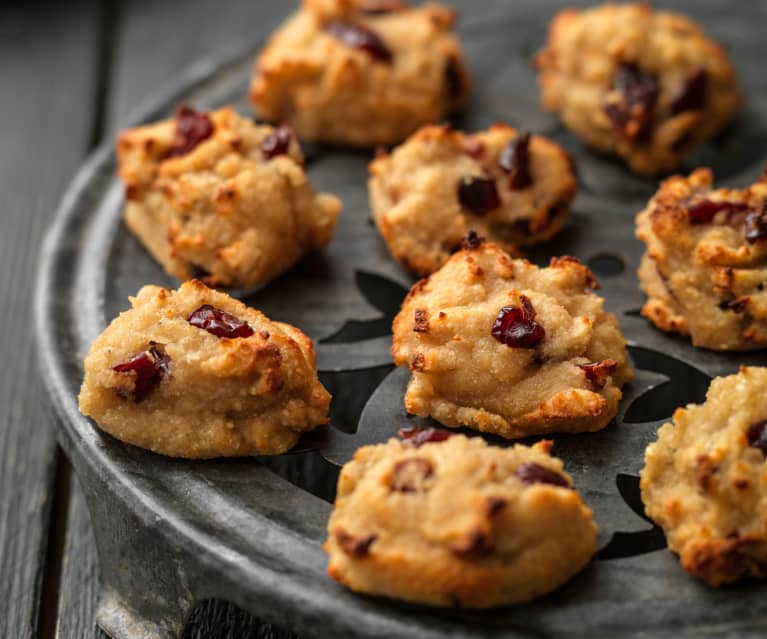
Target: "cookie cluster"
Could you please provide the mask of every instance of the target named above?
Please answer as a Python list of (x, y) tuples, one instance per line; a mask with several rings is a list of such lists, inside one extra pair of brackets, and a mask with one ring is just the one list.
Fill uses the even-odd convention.
[[(606, 311), (593, 273), (573, 256), (553, 256), (548, 267), (537, 267), (521, 256), (525, 247), (548, 241), (564, 227), (576, 194), (575, 165), (568, 151), (550, 139), (503, 123), (469, 134), (438, 123), (465, 104), (472, 84), (450, 10), (434, 3), (412, 7), (398, 0), (305, 0), (270, 39), (255, 63), (249, 95), (253, 108), (276, 126), (257, 124), (227, 107), (210, 111), (181, 106), (173, 118), (122, 132), (117, 141), (117, 163), (125, 194), (124, 222), (168, 274), (184, 282), (175, 290), (146, 285), (95, 341), (85, 360), (79, 409), (111, 436), (166, 456), (194, 458), (285, 453), (308, 431), (327, 424), (331, 397), (319, 380), (312, 340), (295, 327), (273, 320), (215, 288), (253, 288), (267, 284), (331, 241), (342, 202), (312, 187), (298, 140), (356, 147), (385, 145), (368, 167), (371, 215), (394, 260), (418, 276), (393, 323), (392, 358), (412, 374), (403, 402), (407, 411), (452, 429), (463, 427), (507, 439), (597, 431), (612, 423), (633, 370), (616, 316)], [(403, 439), (361, 448), (341, 471), (335, 507), (328, 524), (329, 575), (355, 591), (439, 606), (485, 607), (522, 602), (552, 591), (582, 570), (596, 551), (596, 524), (548, 441), (503, 447), (445, 429), (427, 428), (401, 432)], [(641, 3), (562, 11), (552, 23), (547, 43), (535, 60), (544, 105), (589, 146), (622, 159), (634, 171), (645, 176), (673, 170), (693, 147), (709, 139), (729, 121), (742, 102), (734, 71), (723, 50), (687, 17)], [(767, 550), (764, 505), (767, 471), (767, 369), (753, 367), (713, 382), (706, 403), (678, 410), (648, 449), (640, 486), (648, 515), (661, 525), (685, 569), (714, 585), (766, 572)], [(637, 237), (647, 245), (638, 280), (648, 299), (641, 313), (661, 329), (690, 337), (694, 345), (718, 351), (767, 347), (767, 177), (745, 189), (713, 189), (711, 172), (701, 168), (689, 176), (668, 178), (637, 218)]]

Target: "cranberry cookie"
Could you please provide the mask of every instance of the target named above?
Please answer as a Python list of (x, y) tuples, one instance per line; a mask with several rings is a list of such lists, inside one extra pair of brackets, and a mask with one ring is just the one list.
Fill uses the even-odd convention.
[(666, 180), (644, 210), (637, 217), (637, 237), (647, 244), (647, 251), (642, 260), (639, 272), (640, 286), (649, 297), (641, 313), (662, 330), (690, 336), (694, 345), (717, 350), (741, 350), (767, 348), (767, 175), (747, 189), (712, 189), (712, 175), (709, 169), (698, 169), (687, 178), (677, 176)]
[(576, 182), (570, 157), (562, 147), (545, 138), (518, 131), (507, 125), (496, 124), (487, 131), (470, 135), (442, 126), (426, 126), (390, 154), (380, 154), (370, 165), (369, 189), (372, 215), (394, 258), (410, 270), (422, 275), (434, 272), (447, 261), (469, 229), (474, 229), (510, 252), (518, 245), (531, 245), (551, 238), (563, 226), (576, 191)]
[(638, 174), (651, 175), (675, 169), (688, 150), (710, 138), (731, 118), (742, 102), (734, 71), (723, 49), (707, 37), (700, 27), (684, 15), (666, 11), (655, 11), (646, 3), (624, 5), (608, 4), (582, 11), (571, 9), (560, 12), (551, 25), (547, 44), (536, 60), (544, 108), (558, 113), (565, 124), (589, 145), (600, 151), (619, 156)]
[(388, 0), (304, 0), (300, 9), (279, 28), (258, 57), (250, 90), (250, 99), (257, 112), (267, 120), (288, 122), (302, 139), (361, 147), (398, 144), (421, 125), (439, 121), (463, 104), (470, 88), (470, 81), (459, 41), (453, 34), (455, 14), (438, 3), (409, 8), (408, 3)]
[(180, 106), (174, 119), (125, 131), (119, 136), (117, 147), (119, 174), (124, 183), (126, 201), (124, 217), (127, 225), (169, 274), (181, 279), (196, 277), (213, 286), (247, 288), (266, 283), (290, 268), (307, 253), (329, 243), (342, 205), (335, 196), (315, 193), (303, 168), (303, 159), (298, 145), (289, 129), (258, 126), (227, 108), (207, 113)]
[(641, 495), (648, 515), (664, 529), (670, 549), (679, 554), (683, 568), (713, 586), (752, 576), (765, 576), (767, 572), (767, 429), (767, 368), (742, 367), (738, 374), (716, 379), (710, 384), (705, 403), (677, 410), (671, 422), (659, 429), (657, 441), (649, 445), (645, 454), (646, 463), (641, 475)]
[(413, 373), (404, 399), (407, 411), (424, 417), (429, 416), (449, 427), (466, 426), (512, 439), (541, 433), (595, 431), (605, 427), (617, 413), (622, 385), (633, 377), (624, 338), (614, 315), (604, 312), (602, 299), (590, 290), (598, 286), (590, 270), (571, 257), (554, 258), (548, 268), (539, 268), (522, 259), (514, 260), (495, 244), (483, 243), (472, 233), (461, 250), (433, 275), (415, 284), (394, 321), (392, 354), (397, 365), (407, 365)]
[(328, 574), (355, 591), (439, 606), (488, 607), (526, 601), (552, 591), (573, 577), (588, 563), (596, 549), (596, 525), (559, 460), (548, 455), (550, 442), (541, 442), (532, 447), (518, 445), (503, 449), (487, 445), (482, 439), (456, 435), (438, 443), (428, 443), (418, 447), (392, 440), (385, 444), (360, 448), (341, 472), (335, 507), (328, 524), (329, 537), (324, 547), (330, 557)]
[(80, 410), (114, 437), (164, 455), (189, 458), (274, 454), (285, 452), (295, 444), (302, 433), (327, 422), (330, 396), (318, 380), (315, 354), (311, 340), (294, 326), (273, 321), (225, 294), (210, 289), (193, 279), (175, 291), (147, 285), (131, 300), (132, 308), (119, 315), (96, 340), (84, 362), (85, 376), (79, 396)]

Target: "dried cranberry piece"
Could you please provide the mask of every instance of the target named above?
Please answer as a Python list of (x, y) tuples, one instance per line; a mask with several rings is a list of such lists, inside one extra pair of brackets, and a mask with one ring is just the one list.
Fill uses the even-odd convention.
[(363, 26), (340, 21), (332, 21), (325, 26), (326, 31), (332, 35), (346, 46), (362, 50), (369, 54), (374, 59), (386, 63), (390, 63), (393, 57), (391, 52), (379, 36), (369, 29)]
[(554, 471), (544, 466), (534, 462), (530, 462), (522, 465), (516, 471), (517, 476), (524, 482), (528, 484), (544, 483), (569, 488), (570, 485), (566, 478)]
[(750, 211), (746, 217), (745, 236), (747, 243), (752, 244), (767, 239), (767, 200), (764, 200), (759, 210)]
[(444, 441), (453, 434), (448, 431), (441, 429), (430, 427), (410, 427), (399, 429), (398, 435), (404, 442), (417, 448), (427, 443), (438, 443)]
[(342, 551), (348, 555), (359, 558), (367, 556), (370, 552), (370, 548), (373, 543), (377, 539), (377, 535), (373, 534), (362, 537), (357, 537), (349, 533), (341, 528), (337, 528), (334, 533), (335, 539)]
[(176, 129), (173, 145), (165, 157), (174, 157), (188, 154), (202, 142), (211, 137), (214, 131), (213, 123), (207, 112), (199, 111), (184, 105), (180, 105), (177, 110), (175, 116)]
[(253, 330), (247, 323), (240, 320), (233, 315), (215, 308), (210, 305), (206, 304), (201, 306), (190, 314), (187, 320), (191, 325), (204, 330), (218, 337), (235, 338), (245, 338), (249, 337), (253, 334)]
[(462, 237), (460, 248), (464, 250), (475, 250), (479, 248), (483, 243), (485, 239), (477, 234), (475, 230), (470, 229), (467, 234), (463, 239)]
[(534, 348), (545, 338), (545, 329), (535, 321), (536, 313), (528, 297), (520, 295), (521, 306), (506, 306), (501, 309), (493, 325), (491, 333), (494, 338), (506, 345), (513, 348)]
[(762, 420), (751, 425), (747, 432), (747, 436), (750, 446), (759, 448), (764, 455), (767, 456), (767, 420)]
[(499, 162), (500, 167), (508, 173), (508, 181), (509, 187), (513, 190), (519, 190), (527, 188), (532, 185), (532, 179), (529, 169), (529, 156), (530, 132), (524, 132), (517, 136), (506, 145), (501, 154)]
[(149, 350), (135, 355), (124, 361), (113, 366), (112, 370), (119, 373), (134, 373), (134, 386), (130, 396), (136, 404), (142, 401), (156, 388), (164, 376), (168, 375), (170, 359), (161, 344), (151, 342)]
[(724, 211), (729, 215), (739, 212), (749, 210), (749, 205), (744, 202), (715, 201), (704, 199), (687, 206), (687, 210), (690, 222), (693, 225), (707, 224), (711, 223), (713, 219), (719, 211)]
[(708, 82), (708, 76), (705, 68), (701, 68), (696, 71), (681, 84), (674, 95), (671, 100), (671, 113), (675, 115), (686, 111), (699, 110), (705, 106), (705, 102)]
[(434, 475), (434, 470), (432, 464), (426, 459), (418, 457), (414, 457), (401, 460), (394, 465), (390, 486), (392, 491), (408, 493), (425, 492), (428, 488), (426, 481)]
[(292, 132), (290, 128), (284, 125), (281, 125), (276, 128), (264, 138), (261, 144), (261, 149), (266, 159), (271, 159), (277, 156), (286, 154), (288, 152), (292, 138)]
[(652, 118), (659, 91), (656, 75), (641, 72), (635, 64), (624, 64), (619, 67), (614, 76), (612, 88), (620, 93), (621, 101), (607, 103), (604, 108), (614, 127), (629, 139), (639, 142), (646, 142), (650, 137), (652, 126)]
[(604, 386), (608, 377), (617, 370), (617, 362), (610, 358), (596, 362), (579, 365), (577, 366), (584, 371), (586, 377), (594, 387), (601, 390)]
[(723, 301), (718, 304), (719, 308), (724, 311), (732, 311), (736, 313), (740, 313), (744, 312), (749, 302), (749, 297), (747, 296), (737, 298)]
[(480, 177), (465, 177), (460, 180), (458, 191), (458, 195), (460, 203), (463, 207), (472, 213), (479, 216), (483, 216), (498, 208), (501, 204), (495, 183), (492, 179)]

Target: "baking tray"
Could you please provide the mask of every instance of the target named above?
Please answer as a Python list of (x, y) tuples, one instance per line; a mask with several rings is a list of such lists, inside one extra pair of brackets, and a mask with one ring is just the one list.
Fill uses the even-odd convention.
[[(634, 276), (643, 247), (633, 238), (633, 219), (658, 185), (632, 175), (618, 162), (590, 153), (551, 116), (540, 110), (530, 56), (543, 44), (548, 21), (565, 3), (542, 0), (451, 2), (462, 14), (461, 33), (475, 80), (474, 96), (455, 126), (477, 131), (498, 120), (554, 138), (570, 150), (577, 163), (579, 191), (571, 220), (557, 239), (529, 253), (532, 260), (544, 265), (552, 255), (575, 254), (597, 272), (608, 309), (617, 314), (628, 340), (638, 376), (627, 388), (617, 420), (599, 433), (555, 437), (554, 454), (561, 456), (600, 526), (599, 554), (589, 567), (558, 591), (529, 604), (483, 611), (421, 607), (350, 593), (325, 576), (326, 557), (321, 549), (339, 467), (361, 445), (385, 441), (401, 427), (429, 422), (405, 415), (402, 402), (408, 372), (394, 369), (389, 353), (391, 321), (413, 279), (392, 261), (369, 219), (366, 180), (371, 153), (305, 145), (308, 171), (317, 189), (339, 194), (345, 206), (334, 240), (326, 249), (306, 257), (294, 270), (259, 290), (234, 293), (274, 319), (294, 323), (316, 340), (321, 379), (334, 395), (331, 426), (304, 437), (293, 454), (272, 458), (249, 458), (193, 462), (165, 458), (122, 443), (100, 432), (76, 410), (83, 356), (110, 319), (129, 306), (126, 298), (148, 283), (175, 287), (121, 223), (122, 189), (116, 178), (112, 141), (108, 139), (85, 163), (66, 193), (45, 240), (35, 295), (35, 317), (42, 371), (58, 417), (60, 437), (86, 495), (98, 546), (102, 586), (97, 621), (115, 639), (177, 637), (194, 605), (207, 599), (224, 599), (275, 625), (307, 637), (589, 637), (596, 636), (741, 637), (767, 634), (767, 585), (754, 581), (712, 591), (682, 571), (660, 533), (644, 516), (638, 496), (638, 475), (645, 445), (678, 405), (702, 400), (711, 376), (735, 372), (740, 364), (764, 364), (764, 354), (719, 354), (692, 348), (687, 341), (655, 331), (638, 313), (643, 300)], [(730, 128), (688, 160), (687, 167), (710, 165), (723, 185), (746, 185), (760, 173), (767, 146), (767, 82), (762, 70), (765, 3), (739, 3), (737, 13), (726, 3), (689, 1), (673, 4), (699, 18), (714, 36), (728, 43), (749, 103)], [(257, 42), (196, 63), (167, 91), (150, 97), (138, 110), (130, 125), (170, 116), (179, 101), (210, 108), (230, 103), (249, 114), (244, 97)]]

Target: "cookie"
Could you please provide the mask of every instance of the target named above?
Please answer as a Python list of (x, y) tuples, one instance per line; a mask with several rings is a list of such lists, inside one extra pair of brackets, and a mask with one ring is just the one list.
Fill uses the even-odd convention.
[(412, 8), (405, 2), (381, 0), (304, 0), (300, 8), (274, 33), (256, 62), (250, 90), (251, 103), (260, 116), (268, 120), (289, 123), (302, 140), (360, 147), (397, 144), (422, 125), (439, 121), (463, 105), (470, 89), (470, 79), (459, 41), (453, 33), (455, 13), (444, 6), (431, 3)]
[(767, 460), (767, 396), (767, 368), (741, 367), (739, 374), (715, 379), (711, 384), (704, 403), (676, 410), (671, 422), (659, 428), (656, 441), (648, 446), (645, 455), (645, 466), (641, 473), (641, 494), (648, 516), (664, 529), (670, 549), (678, 554), (683, 568), (713, 587), (743, 578), (767, 575)]
[(334, 196), (315, 193), (303, 168), (303, 159), (298, 144), (289, 129), (258, 126), (227, 107), (208, 113), (181, 106), (173, 119), (122, 132), (117, 143), (118, 172), (125, 185), (125, 223), (168, 273), (182, 280), (197, 277), (213, 287), (248, 288), (264, 284), (289, 269), (310, 251), (320, 248), (330, 241), (342, 203)]
[(691, 149), (715, 135), (732, 117), (742, 103), (734, 69), (721, 46), (711, 40), (697, 24), (684, 15), (667, 11), (654, 11), (647, 2), (623, 5), (607, 4), (581, 11), (572, 9), (561, 11), (552, 22), (546, 45), (535, 59), (544, 109), (558, 113), (564, 124), (588, 145), (602, 152), (620, 157), (636, 173), (649, 176), (674, 170)]
[(510, 251), (550, 239), (564, 224), (577, 190), (572, 161), (564, 149), (546, 138), (519, 131), (505, 124), (495, 124), (489, 130), (470, 135), (442, 126), (426, 126), (390, 154), (382, 153), (370, 164), (369, 190), (372, 215), (394, 258), (410, 270), (420, 275), (426, 275), (439, 269), (460, 245), (461, 240), (471, 228)]
[(549, 456), (550, 442), (541, 442), (532, 447), (518, 445), (504, 449), (487, 445), (482, 439), (455, 435), (444, 441), (417, 447), (396, 441), (360, 448), (340, 473), (335, 507), (328, 524), (328, 539), (324, 546), (329, 556), (328, 574), (354, 591), (438, 606), (456, 605), (481, 608), (526, 601), (552, 591), (581, 571), (596, 551), (596, 530), (591, 511), (583, 504), (560, 460)]
[(715, 350), (744, 350), (766, 348), (767, 342), (767, 177), (763, 177), (747, 189), (712, 189), (713, 176), (709, 169), (698, 169), (688, 177), (676, 176), (666, 180), (644, 210), (637, 217), (637, 237), (648, 245), (638, 273), (640, 286), (648, 297), (641, 313), (662, 330), (690, 336), (694, 345)]
[(292, 325), (273, 321), (225, 294), (211, 290), (195, 279), (175, 291), (147, 285), (131, 300), (132, 308), (120, 314), (94, 342), (84, 363), (85, 375), (79, 397), (80, 412), (92, 418), (100, 428), (121, 440), (164, 455), (189, 458), (277, 454), (291, 449), (302, 433), (327, 422), (330, 396), (318, 380), (313, 341)]
[(405, 397), (407, 412), (432, 418), (449, 427), (465, 426), (510, 438), (557, 432), (595, 431), (605, 427), (617, 413), (622, 385), (633, 377), (626, 349), (626, 341), (614, 316), (603, 309), (604, 301), (591, 290), (599, 286), (590, 270), (572, 257), (554, 258), (548, 268), (540, 268), (523, 259), (513, 259), (498, 246), (471, 235), (464, 242), (465, 248), (456, 254), (437, 272), (413, 286), (393, 324), (393, 355), (396, 365), (407, 365), (412, 373)]

